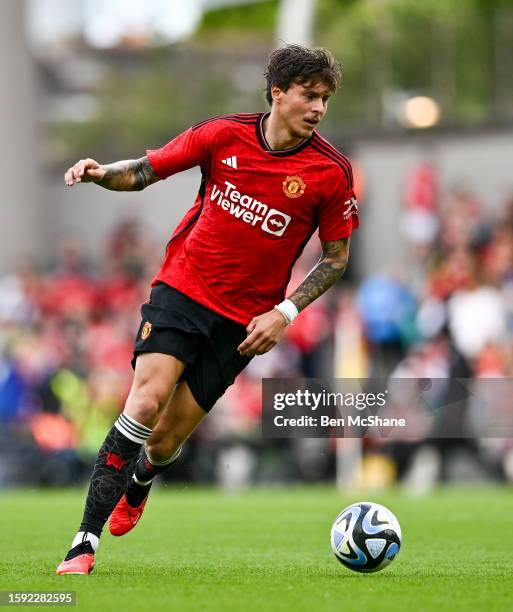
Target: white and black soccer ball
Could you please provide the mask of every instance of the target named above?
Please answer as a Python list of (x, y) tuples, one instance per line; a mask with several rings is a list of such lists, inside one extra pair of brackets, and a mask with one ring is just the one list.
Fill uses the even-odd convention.
[(402, 542), (402, 532), (398, 521), (392, 512), (382, 505), (370, 502), (358, 502), (344, 509), (336, 518), (331, 529), (331, 546), (336, 557), (345, 567), (358, 572), (375, 572), (383, 569), (392, 562), (399, 552)]

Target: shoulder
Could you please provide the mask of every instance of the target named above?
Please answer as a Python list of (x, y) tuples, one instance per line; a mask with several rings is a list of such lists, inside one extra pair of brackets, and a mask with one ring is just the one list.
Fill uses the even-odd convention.
[(238, 129), (244, 126), (254, 126), (260, 118), (261, 113), (236, 113), (238, 114), (222, 115), (208, 118), (190, 127), (194, 131), (205, 131), (209, 133), (216, 133)]
[(351, 162), (347, 156), (346, 156), (334, 146), (325, 138), (321, 136), (318, 132), (314, 132), (310, 142), (312, 150), (315, 151), (317, 156), (324, 162), (331, 172), (344, 178), (348, 189), (353, 187), (353, 174)]

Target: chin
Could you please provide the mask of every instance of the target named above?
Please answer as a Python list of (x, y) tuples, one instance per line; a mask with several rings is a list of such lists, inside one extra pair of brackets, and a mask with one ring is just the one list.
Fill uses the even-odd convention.
[(303, 139), (311, 136), (314, 130), (314, 128), (304, 128), (304, 127), (296, 130), (294, 134), (293, 133), (294, 137)]

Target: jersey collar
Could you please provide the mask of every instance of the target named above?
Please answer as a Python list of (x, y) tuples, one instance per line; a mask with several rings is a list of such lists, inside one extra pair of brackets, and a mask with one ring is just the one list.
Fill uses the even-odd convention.
[(281, 150), (273, 150), (270, 146), (265, 137), (263, 125), (265, 120), (270, 114), (269, 112), (267, 113), (262, 113), (256, 124), (256, 131), (257, 139), (262, 149), (273, 156), (282, 157), (293, 155), (304, 149), (310, 142), (314, 134), (293, 147)]

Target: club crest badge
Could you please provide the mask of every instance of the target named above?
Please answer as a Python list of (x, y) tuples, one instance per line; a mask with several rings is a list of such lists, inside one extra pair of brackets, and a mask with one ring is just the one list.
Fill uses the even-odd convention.
[(297, 198), (303, 195), (306, 189), (306, 185), (303, 179), (299, 176), (287, 176), (282, 185), (283, 190), (286, 196), (290, 198)]
[(143, 340), (147, 339), (151, 332), (152, 328), (152, 324), (149, 322), (145, 322), (141, 332), (141, 339)]

